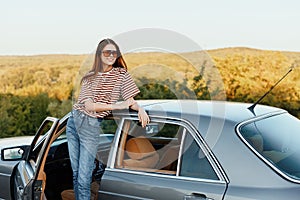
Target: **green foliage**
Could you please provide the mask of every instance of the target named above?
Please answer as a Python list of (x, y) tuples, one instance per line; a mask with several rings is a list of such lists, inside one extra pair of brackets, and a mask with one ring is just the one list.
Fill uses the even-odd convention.
[(137, 85), (138, 85), (141, 92), (136, 96), (136, 99), (190, 99), (195, 95), (190, 88), (188, 88), (186, 79), (181, 82), (179, 82), (174, 80), (170, 81), (169, 79), (161, 81), (162, 80), (147, 79), (146, 77), (142, 77), (137, 80)]
[(198, 75), (193, 78), (193, 82), (192, 87), (197, 97), (197, 99), (208, 100), (212, 99), (210, 97), (210, 93), (206, 82), (201, 74)]
[(67, 113), (71, 111), (72, 107), (72, 103), (71, 100), (66, 100), (60, 101), (57, 99), (51, 99), (50, 103), (48, 105), (47, 110), (50, 114), (50, 115), (55, 117), (60, 118), (67, 114)]
[(42, 122), (47, 116), (62, 117), (70, 111), (71, 105), (70, 101), (66, 101), (60, 102), (56, 99), (49, 98), (47, 94), (43, 93), (36, 96), (29, 96), (25, 97), (19, 96), (15, 96), (10, 94), (0, 95), (0, 138), (15, 136), (34, 135), (38, 128)]
[[(176, 54), (161, 53), (155, 52), (126, 54), (125, 58), (129, 67), (129, 71), (135, 80), (141, 92), (135, 99), (216, 99), (223, 92), (228, 101), (254, 102), (276, 83), (294, 62), (295, 70), (271, 92), (261, 103), (282, 108), (287, 110), (296, 117), (300, 118), (300, 53), (292, 52), (264, 51), (244, 48), (228, 48), (208, 51), (214, 66), (209, 66), (201, 57), (190, 62), (195, 55), (200, 55), (194, 52), (175, 55)], [(39, 56), (0, 56), (0, 138), (14, 136), (33, 135), (46, 116), (61, 117), (68, 113), (72, 107), (72, 93), (77, 90), (74, 84), (76, 77), (80, 71), (86, 71), (82, 64), (88, 55), (41, 55)], [(225, 92), (220, 86), (220, 82), (216, 82), (213, 78), (220, 78), (217, 74), (211, 73), (213, 67), (218, 69)]]
[(103, 134), (115, 134), (116, 131), (118, 127), (118, 125), (114, 119), (109, 119), (111, 120), (105, 120), (101, 122), (101, 127), (100, 127), (102, 131)]
[(11, 95), (1, 95), (0, 106), (1, 117), (0, 128), (1, 132), (0, 133), (0, 137), (14, 136), (31, 135), (35, 134), (35, 130), (49, 113), (47, 112), (47, 108), (49, 101), (48, 95), (41, 94), (35, 97), (19, 97)]

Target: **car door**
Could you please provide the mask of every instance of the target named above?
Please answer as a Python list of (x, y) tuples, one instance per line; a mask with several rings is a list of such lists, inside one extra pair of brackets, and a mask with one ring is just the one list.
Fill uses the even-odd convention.
[[(43, 122), (39, 128), (30, 146), (24, 149), (20, 148), (24, 151), (22, 157), (22, 159), (19, 163), (16, 168), (15, 173), (12, 173), (11, 182), (13, 197), (12, 199), (20, 199), (25, 200), (38, 199), (42, 199), (44, 191), (45, 185), (46, 176), (43, 170), (46, 157), (47, 153), (48, 153), (51, 140), (57, 128), (59, 120), (51, 117), (47, 117)], [(10, 153), (4, 153), (7, 152), (17, 148), (8, 148), (3, 151), (4, 155), (3, 154), (3, 159), (9, 162), (10, 158), (13, 160), (15, 159), (8, 154)], [(9, 193), (9, 191), (6, 192)]]
[(102, 178), (99, 193), (100, 198), (107, 199), (170, 199), (174, 200), (191, 199), (223, 199), (227, 185), (226, 178), (205, 146), (198, 137), (195, 130), (188, 124), (181, 121), (151, 118), (151, 123), (146, 128), (142, 128), (139, 124), (138, 120), (133, 118), (128, 118), (123, 121), (122, 126), (117, 135), (114, 145), (114, 149), (111, 153), (109, 164)]
[[(7, 160), (3, 160), (4, 155), (3, 154), (5, 147), (0, 146), (0, 147), (3, 152), (1, 152), (0, 169), (0, 189), (1, 187), (0, 194), (0, 200), (6, 199), (10, 200), (11, 199), (10, 194), (11, 189), (10, 191), (11, 178), (13, 171), (19, 162), (19, 161), (22, 157), (23, 156), (19, 154), (25, 151), (22, 149), (25, 149), (29, 147), (29, 145), (24, 145), (25, 146), (20, 146), (8, 149), (9, 153), (14, 152), (14, 156), (13, 154), (10, 155), (12, 155), (11, 159)], [(10, 144), (6, 143), (6, 147), (11, 146), (12, 144), (16, 139), (15, 137), (13, 141), (10, 137), (9, 142), (9, 143)], [(24, 144), (23, 141), (19, 144)], [(32, 137), (29, 143), (32, 141)], [(1, 139), (4, 140), (6, 139)]]

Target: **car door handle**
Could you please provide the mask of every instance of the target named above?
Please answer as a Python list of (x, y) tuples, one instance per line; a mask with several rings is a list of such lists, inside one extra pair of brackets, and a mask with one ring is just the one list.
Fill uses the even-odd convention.
[(190, 195), (185, 195), (184, 198), (184, 200), (214, 200), (211, 198), (206, 197), (206, 195), (197, 193), (194, 193)]

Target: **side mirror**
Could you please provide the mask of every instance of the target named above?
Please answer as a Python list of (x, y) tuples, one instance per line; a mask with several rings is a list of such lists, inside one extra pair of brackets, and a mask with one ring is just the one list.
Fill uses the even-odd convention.
[(9, 148), (5, 148), (1, 150), (1, 159), (4, 161), (14, 161), (23, 159), (25, 151), (24, 147), (11, 147)]

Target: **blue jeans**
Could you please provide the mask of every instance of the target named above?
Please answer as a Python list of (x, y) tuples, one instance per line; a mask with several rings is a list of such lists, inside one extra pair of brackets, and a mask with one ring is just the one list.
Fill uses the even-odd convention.
[(69, 119), (67, 123), (66, 132), (68, 143), (69, 154), (73, 173), (73, 184), (76, 200), (90, 200), (91, 193), (90, 189), (92, 178), (92, 174), (94, 166), (94, 162), (98, 148), (100, 137), (100, 126), (101, 120), (89, 116), (77, 110), (72, 110), (72, 114)]

